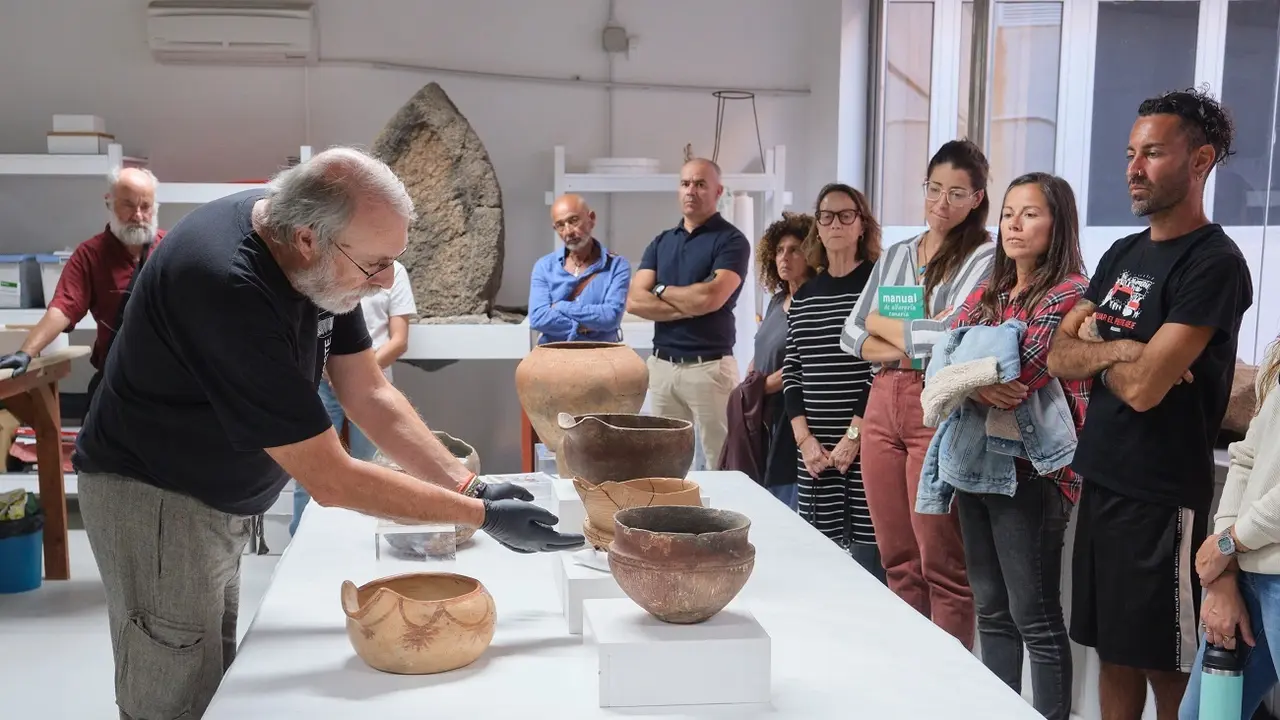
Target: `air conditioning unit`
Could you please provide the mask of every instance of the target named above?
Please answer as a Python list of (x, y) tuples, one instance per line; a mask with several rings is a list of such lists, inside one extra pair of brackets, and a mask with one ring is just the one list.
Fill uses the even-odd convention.
[(166, 63), (264, 65), (302, 64), (316, 60), (316, 24), (313, 3), (300, 1), (265, 2), (238, 0), (155, 0), (148, 5), (147, 29), (149, 46), (155, 60)]

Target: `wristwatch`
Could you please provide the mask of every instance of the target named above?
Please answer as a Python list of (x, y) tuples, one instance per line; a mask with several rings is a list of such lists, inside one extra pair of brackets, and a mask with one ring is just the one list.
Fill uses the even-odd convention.
[(856, 441), (860, 439), (860, 426), (850, 426), (846, 431), (845, 435), (848, 439)]
[(655, 296), (660, 298), (665, 291), (667, 287), (665, 284), (659, 284), (654, 287), (653, 292)]
[(1231, 529), (1227, 528), (1218, 534), (1217, 545), (1220, 553), (1226, 556), (1237, 555), (1240, 551), (1231, 534)]

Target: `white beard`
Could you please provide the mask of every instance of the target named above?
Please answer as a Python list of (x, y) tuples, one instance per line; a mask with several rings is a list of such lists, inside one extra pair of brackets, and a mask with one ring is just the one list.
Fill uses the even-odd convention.
[(357, 308), (363, 298), (375, 294), (380, 288), (374, 287), (358, 290), (338, 290), (335, 278), (335, 253), (329, 252), (312, 267), (294, 273), (289, 279), (294, 288), (309, 299), (318, 307), (338, 315), (346, 314)]
[(109, 226), (112, 234), (124, 244), (131, 247), (137, 247), (154, 241), (158, 225), (155, 219), (148, 223), (122, 223), (113, 214), (109, 219)]

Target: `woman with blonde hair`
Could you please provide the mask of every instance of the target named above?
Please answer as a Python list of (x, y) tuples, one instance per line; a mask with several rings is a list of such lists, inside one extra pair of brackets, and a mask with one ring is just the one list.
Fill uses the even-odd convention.
[(862, 481), (859, 433), (871, 383), (871, 364), (840, 351), (839, 342), (844, 323), (866, 286), (880, 253), (880, 229), (863, 194), (848, 185), (833, 183), (820, 190), (815, 210), (816, 222), (804, 243), (809, 263), (818, 273), (795, 293), (791, 308), (783, 376), (784, 403), (798, 447), (794, 470), (797, 476), (799, 513), (814, 527), (848, 551), (864, 568), (883, 581), (883, 572)]
[(1243, 657), (1243, 697), (1242, 718), (1250, 718), (1276, 683), (1280, 662), (1280, 643), (1270, 638), (1271, 631), (1280, 633), (1280, 441), (1280, 393), (1274, 392), (1280, 379), (1280, 339), (1275, 340), (1269, 348), (1256, 380), (1258, 406), (1244, 438), (1229, 445), (1230, 465), (1214, 523), (1215, 533), (1207, 538), (1196, 554), (1196, 569), (1205, 593), (1201, 608), (1202, 640), (1180, 709), (1180, 720), (1194, 720), (1199, 714), (1201, 677), (1206, 649), (1211, 645)]

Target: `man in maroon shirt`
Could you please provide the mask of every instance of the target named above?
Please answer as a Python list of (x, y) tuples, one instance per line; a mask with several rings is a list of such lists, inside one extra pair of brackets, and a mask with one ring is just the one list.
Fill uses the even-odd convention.
[(54, 295), (45, 314), (28, 336), (18, 351), (0, 358), (0, 369), (12, 368), (14, 377), (25, 372), (32, 356), (37, 355), (61, 333), (73, 327), (88, 313), (92, 313), (98, 327), (90, 358), (96, 371), (88, 389), (91, 398), (95, 389), (121, 314), (121, 304), (135, 272), (152, 248), (165, 234), (157, 226), (156, 177), (146, 169), (126, 168), (112, 174), (105, 199), (110, 219), (105, 230), (79, 245), (66, 263)]

